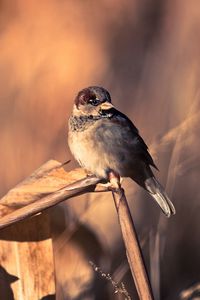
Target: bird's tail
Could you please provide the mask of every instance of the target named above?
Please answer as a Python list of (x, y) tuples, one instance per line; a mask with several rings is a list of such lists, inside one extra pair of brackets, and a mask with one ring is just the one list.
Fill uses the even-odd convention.
[(162, 186), (157, 180), (155, 177), (151, 177), (145, 180), (145, 188), (157, 203), (160, 207), (164, 214), (168, 217), (175, 214), (176, 213), (174, 205), (168, 197)]

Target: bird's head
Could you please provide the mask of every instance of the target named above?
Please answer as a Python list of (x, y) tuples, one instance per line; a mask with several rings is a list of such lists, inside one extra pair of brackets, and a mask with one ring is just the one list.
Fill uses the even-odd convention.
[(102, 116), (110, 111), (113, 107), (111, 103), (111, 98), (109, 92), (105, 89), (101, 87), (96, 86), (92, 86), (92, 87), (85, 88), (78, 93), (75, 99), (74, 109), (73, 110), (73, 114), (77, 115), (96, 116), (102, 115)]

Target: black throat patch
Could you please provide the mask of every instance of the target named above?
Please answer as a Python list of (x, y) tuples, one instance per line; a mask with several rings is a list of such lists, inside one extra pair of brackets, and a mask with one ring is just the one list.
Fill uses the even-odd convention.
[(92, 116), (94, 115), (82, 116), (71, 116), (69, 120), (69, 124), (71, 131), (82, 131), (86, 129), (96, 122), (97, 121), (107, 118), (111, 118), (113, 116), (110, 114), (104, 114), (106, 115)]

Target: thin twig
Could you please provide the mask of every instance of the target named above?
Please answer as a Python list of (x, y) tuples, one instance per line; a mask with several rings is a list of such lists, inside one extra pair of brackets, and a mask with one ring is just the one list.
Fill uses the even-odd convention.
[(91, 260), (90, 263), (93, 268), (95, 272), (97, 272), (104, 278), (111, 283), (114, 289), (114, 293), (116, 294), (118, 293), (124, 296), (125, 298), (125, 300), (131, 300), (131, 298), (123, 282), (119, 283), (118, 283), (112, 279), (111, 275), (108, 273), (103, 272), (100, 267), (96, 266)]

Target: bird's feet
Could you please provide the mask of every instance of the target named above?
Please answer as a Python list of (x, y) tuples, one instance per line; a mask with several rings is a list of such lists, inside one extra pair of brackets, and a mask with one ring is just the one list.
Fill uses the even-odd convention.
[(117, 172), (110, 170), (108, 174), (108, 180), (109, 178), (110, 186), (111, 190), (116, 190), (114, 191), (121, 189), (121, 180), (120, 176)]
[[(104, 180), (98, 184), (98, 190), (96, 191), (105, 191), (105, 187), (106, 188), (111, 191), (116, 192), (122, 190), (121, 185), (122, 179), (118, 173), (112, 170), (109, 170), (107, 173), (107, 180)], [(89, 172), (87, 172), (87, 177), (93, 176), (93, 174)]]

